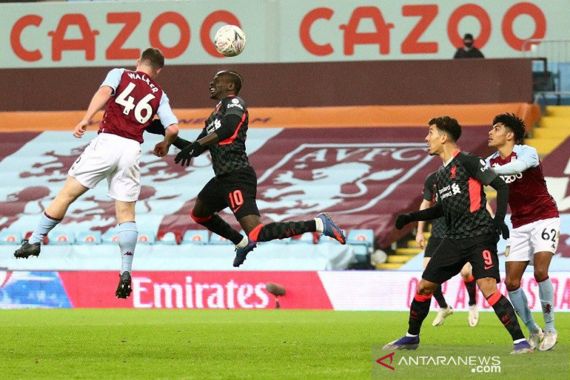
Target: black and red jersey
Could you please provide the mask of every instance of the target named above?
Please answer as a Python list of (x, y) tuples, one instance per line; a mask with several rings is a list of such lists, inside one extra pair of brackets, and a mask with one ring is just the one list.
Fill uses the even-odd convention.
[(230, 96), (219, 101), (214, 110), (205, 122), (205, 126), (199, 137), (202, 137), (214, 132), (223, 126), (225, 117), (229, 115), (235, 115), (239, 117), (240, 121), (231, 132), (230, 137), (223, 139), (215, 144), (207, 145), (212, 158), (213, 170), (217, 176), (229, 173), (250, 166), (246, 151), (246, 142), (248, 126), (248, 112), (244, 100), (237, 96)]
[(491, 183), (498, 176), (486, 164), (484, 160), (474, 155), (458, 151), (450, 161), (436, 171), (436, 182), (438, 202), (442, 204), (445, 221), (447, 228), (445, 238), (461, 239), (496, 233), (492, 218), (486, 209), (486, 197), (483, 186)]

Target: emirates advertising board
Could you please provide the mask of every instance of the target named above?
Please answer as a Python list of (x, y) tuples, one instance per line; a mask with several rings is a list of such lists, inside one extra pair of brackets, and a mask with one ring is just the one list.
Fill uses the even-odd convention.
[[(564, 21), (570, 19), (570, 8), (567, 0), (531, 1), (504, 0), (460, 1), (380, 1), (359, 1), (249, 0), (221, 1), (198, 0), (194, 1), (102, 2), (83, 2), (16, 4), (0, 4), (2, 19), (0, 26), (0, 68), (120, 66), (131, 65), (146, 46), (160, 47), (171, 65), (238, 63), (427, 59), (450, 59), (461, 42), (463, 34), (472, 33), (477, 47), (489, 58), (521, 57), (531, 47), (525, 41), (529, 39), (548, 40), (569, 40), (570, 34)], [(247, 42), (244, 52), (238, 57), (226, 58), (217, 53), (212, 42), (216, 30), (224, 24), (237, 24), (246, 32)]]
[[(408, 310), (421, 278), (421, 271), (394, 271), (390, 272), (374, 271), (290, 271), (286, 272), (262, 271), (233, 272), (229, 271), (171, 271), (133, 272), (133, 292), (128, 299), (117, 299), (114, 295), (117, 273), (112, 271), (20, 271), (0, 270), (0, 309), (39, 308), (128, 308), (151, 309), (247, 309), (254, 310), (280, 308), (286, 309), (355, 310)], [(550, 272), (554, 290), (554, 306), (557, 311), (570, 311), (570, 272)], [(468, 298), (464, 283), (460, 276), (456, 276), (442, 285), (442, 290), (449, 304), (456, 310), (467, 310)], [(520, 286), (525, 290), (531, 310), (540, 312), (541, 308), (537, 283), (532, 273), (525, 273)], [(481, 310), (492, 312), (492, 308), (479, 293), (476, 301)], [(270, 291), (268, 284), (278, 285), (281, 290), (279, 294)], [(508, 294), (503, 281), (499, 286), (501, 293)]]

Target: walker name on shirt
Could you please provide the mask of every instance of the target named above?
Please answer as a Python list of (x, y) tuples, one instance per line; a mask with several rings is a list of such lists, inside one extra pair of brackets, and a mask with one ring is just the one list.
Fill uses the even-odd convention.
[(156, 87), (156, 85), (152, 83), (148, 77), (138, 74), (140, 73), (133, 72), (132, 73), (128, 73), (128, 75), (131, 79), (136, 80), (140, 80), (144, 82), (150, 87), (152, 92), (155, 93), (160, 90)]

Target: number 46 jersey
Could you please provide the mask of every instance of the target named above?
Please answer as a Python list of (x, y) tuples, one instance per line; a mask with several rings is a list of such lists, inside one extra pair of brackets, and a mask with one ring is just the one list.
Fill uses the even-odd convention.
[(99, 133), (108, 133), (131, 139), (142, 143), (144, 129), (157, 113), (163, 125), (168, 126), (178, 122), (171, 109), (168, 98), (159, 85), (152, 80), (146, 73), (117, 68), (110, 71), (101, 86), (107, 86), (113, 88), (113, 96), (106, 104), (103, 119), (100, 124)]

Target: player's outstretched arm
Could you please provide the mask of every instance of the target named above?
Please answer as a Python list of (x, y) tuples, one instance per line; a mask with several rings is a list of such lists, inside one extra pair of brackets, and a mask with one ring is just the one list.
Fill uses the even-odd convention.
[(443, 216), (443, 206), (439, 203), (434, 206), (427, 209), (407, 214), (401, 214), (397, 216), (396, 223), (396, 229), (402, 229), (406, 225), (411, 222), (423, 220), (423, 221), (436, 219)]
[(174, 142), (178, 135), (179, 129), (177, 124), (170, 124), (165, 130), (164, 140), (155, 145), (154, 154), (159, 157), (163, 157), (167, 155), (169, 150), (170, 145)]
[(535, 167), (539, 165), (539, 157), (537, 152), (535, 148), (525, 145), (517, 151), (517, 158), (506, 164), (499, 166), (492, 167), (496, 174), (503, 175), (513, 175), (521, 173), (530, 168)]

